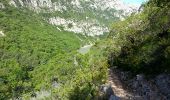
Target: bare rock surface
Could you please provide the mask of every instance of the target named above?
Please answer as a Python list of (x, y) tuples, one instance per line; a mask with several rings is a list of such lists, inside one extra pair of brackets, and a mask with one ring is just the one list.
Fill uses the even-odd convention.
[[(127, 72), (112, 68), (111, 68), (109, 69), (108, 70), (109, 74), (108, 79), (106, 85), (102, 85), (108, 89), (105, 89), (110, 91), (105, 91), (106, 94), (109, 93), (111, 94), (107, 95), (103, 95), (108, 99), (105, 100), (170, 100), (170, 75), (166, 74), (161, 74), (151, 78), (146, 78), (145, 75), (141, 74), (135, 75), (137, 76), (132, 76), (130, 72)], [(111, 91), (110, 89), (111, 87), (113, 92), (108, 92)], [(104, 90), (104, 88), (103, 90), (99, 90), (104, 92)]]
[(5, 7), (3, 3), (0, 3), (0, 9), (4, 9)]
[(1, 32), (0, 30), (0, 37), (4, 37), (5, 35), (2, 30)]

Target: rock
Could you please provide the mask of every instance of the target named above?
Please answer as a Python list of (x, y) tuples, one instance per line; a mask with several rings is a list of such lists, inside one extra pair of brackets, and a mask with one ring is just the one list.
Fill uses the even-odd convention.
[(135, 81), (134, 81), (132, 85), (133, 88), (139, 88), (139, 83)]
[(143, 81), (144, 79), (144, 75), (143, 74), (140, 74), (136, 75), (136, 80), (139, 81)]
[(17, 7), (17, 5), (15, 1), (14, 0), (10, 0), (9, 3), (11, 5), (15, 7)]
[(155, 78), (155, 82), (159, 89), (164, 95), (169, 96), (170, 96), (170, 75), (163, 74), (161, 75), (160, 75)]
[(6, 35), (2, 32), (4, 31), (0, 31), (0, 38), (2, 35), (2, 37)]
[[(133, 94), (134, 99), (131, 100), (170, 100), (170, 75), (166, 74), (162, 74), (157, 76), (154, 78), (153, 77), (148, 79), (145, 78), (145, 75), (141, 74), (135, 75), (137, 76), (132, 78), (130, 71), (129, 73), (128, 73), (124, 71), (120, 71), (116, 72), (118, 73), (122, 81), (122, 82), (126, 84), (128, 88), (132, 90), (134, 94)], [(118, 99), (114, 99), (114, 95), (107, 100), (116, 100)]]
[(53, 82), (52, 85), (53, 88), (59, 88), (60, 86), (60, 84), (56, 82)]
[(125, 81), (129, 79), (129, 72), (122, 72), (120, 73), (121, 75), (120, 76), (121, 80)]
[[(93, 19), (79, 21), (74, 19), (75, 20), (71, 19), (67, 19), (59, 17), (51, 17), (53, 18), (49, 18), (49, 23), (56, 26), (63, 26), (63, 29), (66, 31), (77, 33), (84, 34), (84, 35), (87, 34), (89, 36), (101, 35), (105, 33), (105, 32), (109, 32), (109, 29), (108, 28), (101, 25), (99, 23), (97, 20), (91, 20)], [(68, 27), (70, 23), (71, 25), (72, 23), (72, 27)]]
[(0, 9), (4, 9), (5, 7), (2, 2), (1, 4), (0, 2)]
[(120, 98), (114, 95), (111, 95), (109, 99), (110, 100), (120, 100)]
[[(159, 94), (155, 92), (150, 92), (150, 100), (161, 100), (163, 98), (160, 98)], [(163, 100), (165, 100), (164, 98)]]
[(114, 93), (112, 89), (111, 85), (103, 85), (100, 87), (100, 91), (103, 95), (102, 96), (102, 98), (104, 98), (108, 100), (113, 94), (114, 96)]

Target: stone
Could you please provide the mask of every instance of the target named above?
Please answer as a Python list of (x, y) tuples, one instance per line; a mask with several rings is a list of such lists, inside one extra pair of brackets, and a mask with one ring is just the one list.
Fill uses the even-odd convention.
[(17, 7), (17, 5), (14, 0), (10, 0), (12, 1), (9, 1), (9, 4), (15, 7)]
[(143, 74), (140, 74), (136, 75), (136, 80), (139, 81), (143, 81), (144, 79), (144, 75)]
[(160, 75), (155, 78), (155, 82), (161, 92), (165, 95), (169, 95), (170, 93), (170, 75), (167, 75), (164, 74)]
[(0, 9), (4, 9), (5, 7), (2, 2), (1, 4), (0, 2)]
[(114, 95), (111, 95), (109, 99), (110, 100), (120, 100), (120, 98)]
[(104, 93), (103, 98), (109, 99), (111, 95), (114, 95), (114, 93), (112, 89), (111, 85), (103, 85), (101, 86), (100, 87), (100, 91), (103, 95)]
[[(121, 74), (118, 76), (121, 76), (121, 80), (127, 85), (127, 87), (131, 88), (132, 92), (133, 90), (134, 96), (135, 99), (130, 99), (133, 100), (170, 100), (170, 75), (168, 74), (163, 74), (157, 75), (154, 79), (153, 77), (146, 79), (144, 74), (140, 74), (136, 75), (136, 77), (131, 78), (131, 73), (126, 73), (125, 71), (121, 71), (117, 73)], [(108, 99), (106, 100), (118, 100), (116, 99), (115, 99), (114, 95)], [(129, 98), (128, 100), (130, 100)]]
[[(90, 19), (88, 20), (84, 20), (80, 21), (71, 19), (67, 19), (59, 17), (51, 17), (53, 18), (49, 18), (48, 22), (53, 25), (58, 26), (63, 26), (63, 29), (66, 31), (77, 33), (80, 34), (78, 33), (85, 35), (85, 34), (89, 36), (94, 36), (101, 35), (106, 32), (109, 32), (109, 29), (108, 28), (101, 25), (100, 25), (98, 21)], [(69, 24), (72, 24), (72, 27), (69, 28), (69, 26), (68, 28)]]
[(129, 72), (122, 72), (120, 73), (121, 75), (120, 76), (121, 80), (126, 81), (129, 79)]
[(4, 37), (6, 35), (2, 32), (4, 31), (0, 31), (0, 38), (1, 36)]

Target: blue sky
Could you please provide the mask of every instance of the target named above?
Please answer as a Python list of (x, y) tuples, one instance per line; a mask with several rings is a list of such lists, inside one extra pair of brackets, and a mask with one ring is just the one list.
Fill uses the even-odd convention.
[(147, 0), (123, 0), (124, 3), (131, 4), (135, 4), (139, 5), (146, 1)]

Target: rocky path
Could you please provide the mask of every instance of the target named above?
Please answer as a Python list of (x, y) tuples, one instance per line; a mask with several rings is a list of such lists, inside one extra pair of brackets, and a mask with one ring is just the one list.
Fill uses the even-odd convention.
[(107, 84), (110, 84), (114, 93), (115, 96), (119, 97), (120, 100), (127, 100), (132, 99), (133, 95), (132, 97), (132, 93), (131, 93), (124, 88), (123, 85), (118, 76), (116, 73), (116, 72), (113, 71), (113, 69), (108, 69), (109, 73), (108, 80), (107, 79)]

